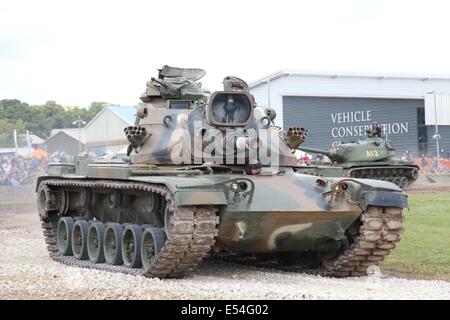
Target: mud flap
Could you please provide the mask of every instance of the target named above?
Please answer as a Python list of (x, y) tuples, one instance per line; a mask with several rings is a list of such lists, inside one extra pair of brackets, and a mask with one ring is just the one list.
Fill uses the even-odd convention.
[(407, 196), (406, 194), (381, 191), (373, 191), (371, 192), (366, 192), (362, 194), (362, 199), (360, 203), (360, 206), (364, 211), (369, 205), (374, 206), (391, 207), (406, 208), (408, 207)]

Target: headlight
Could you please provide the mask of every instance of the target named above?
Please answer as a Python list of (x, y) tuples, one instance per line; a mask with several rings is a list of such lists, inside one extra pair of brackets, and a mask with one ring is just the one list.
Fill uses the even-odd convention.
[(235, 182), (233, 182), (230, 187), (230, 189), (234, 192), (238, 192), (239, 190), (239, 184)]
[(241, 182), (239, 183), (240, 191), (243, 192), (247, 191), (248, 187), (248, 186), (247, 182)]

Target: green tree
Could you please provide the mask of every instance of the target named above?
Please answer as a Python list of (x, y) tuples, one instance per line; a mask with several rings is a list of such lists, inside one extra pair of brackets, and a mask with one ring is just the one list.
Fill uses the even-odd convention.
[(5, 99), (0, 101), (0, 125), (3, 130), (10, 132), (12, 128), (17, 127), (16, 129), (21, 131), (28, 130), (32, 133), (37, 135), (45, 139), (50, 136), (52, 129), (69, 128), (74, 127), (73, 122), (79, 118), (88, 122), (108, 103), (104, 102), (92, 102), (88, 108), (82, 108), (78, 106), (62, 106), (51, 99), (42, 105), (30, 105), (17, 99)]
[(17, 130), (17, 134), (21, 134), (25, 133), (25, 125), (23, 121), (19, 119), (13, 122), (10, 122), (6, 119), (4, 119), (0, 118), (0, 135), (7, 135), (12, 134), (13, 130)]
[(25, 133), (25, 125), (23, 121), (21, 119), (13, 121), (8, 121), (7, 119), (1, 118), (0, 119), (0, 147), (9, 148), (14, 147), (14, 130), (16, 130), (18, 135), (21, 134)]
[(16, 99), (6, 99), (4, 100), (0, 100), (0, 119), (14, 120), (18, 120), (20, 119), (25, 122), (31, 121), (33, 115), (30, 112), (30, 107), (28, 104)]
[(92, 102), (89, 107), (87, 111), (87, 117), (90, 118), (86, 121), (89, 121), (97, 114), (102, 110), (104, 106), (110, 104), (106, 102)]

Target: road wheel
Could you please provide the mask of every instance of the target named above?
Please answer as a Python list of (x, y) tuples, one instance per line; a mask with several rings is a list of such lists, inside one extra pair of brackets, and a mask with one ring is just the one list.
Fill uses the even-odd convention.
[(161, 250), (164, 246), (167, 238), (164, 232), (160, 229), (151, 227), (145, 229), (142, 236), (141, 253), (142, 264), (145, 269), (149, 269), (155, 260), (157, 256)]
[(402, 188), (402, 181), (400, 177), (395, 177), (394, 180), (394, 185), (395, 183), (398, 187)]
[(400, 185), (402, 186), (399, 186), (403, 189), (407, 188), (409, 184), (408, 178), (404, 177), (401, 177), (400, 180)]
[(120, 265), (123, 263), (122, 254), (122, 248), (123, 226), (118, 223), (108, 223), (105, 230), (104, 239), (104, 253), (105, 259), (108, 264), (115, 265)]
[(88, 232), (88, 244), (87, 242), (89, 261), (96, 263), (101, 263), (105, 262), (104, 249), (104, 243), (105, 225), (100, 222), (95, 222), (90, 225)]
[(75, 222), (72, 217), (64, 217), (59, 220), (58, 224), (57, 233), (57, 243), (58, 251), (61, 255), (65, 256), (69, 256), (73, 254), (72, 247), (72, 235), (73, 229)]
[(141, 253), (141, 240), (143, 231), (141, 227), (137, 225), (133, 224), (128, 224), (125, 228), (122, 239), (122, 257), (124, 265), (128, 267), (135, 268), (139, 268), (142, 266)]
[(72, 235), (72, 248), (73, 254), (77, 259), (82, 260), (87, 260), (88, 258), (87, 243), (87, 239), (89, 224), (86, 220), (77, 220), (74, 225)]

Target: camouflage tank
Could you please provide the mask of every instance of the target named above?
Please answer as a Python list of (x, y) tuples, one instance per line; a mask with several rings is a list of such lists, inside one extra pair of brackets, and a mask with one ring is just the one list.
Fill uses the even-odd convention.
[(349, 142), (341, 142), (336, 144), (327, 151), (325, 150), (303, 147), (298, 148), (302, 151), (309, 153), (313, 153), (326, 155), (331, 161), (331, 166), (309, 166), (303, 168), (302, 173), (320, 176), (342, 176), (356, 178), (364, 178), (382, 180), (391, 182), (403, 189), (407, 188), (417, 180), (419, 173), (419, 167), (412, 162), (399, 160), (394, 159), (394, 149), (389, 140), (385, 140), (380, 137), (369, 134), (367, 138)]
[(382, 181), (347, 178), (324, 178), (301, 174), (293, 152), (304, 141), (306, 129), (293, 127), (283, 130), (274, 125), (275, 111), (257, 107), (245, 81), (235, 77), (225, 77), (224, 90), (208, 95), (198, 81), (206, 73), (200, 69), (184, 69), (165, 66), (159, 70), (159, 77), (149, 81), (136, 114), (136, 124), (123, 129), (130, 144), (126, 158), (118, 160), (92, 160), (80, 157), (74, 163), (50, 164), (47, 175), (39, 178), (37, 183), (38, 209), (49, 254), (55, 260), (67, 265), (163, 278), (176, 278), (186, 276), (206, 257), (228, 259), (239, 262), (270, 263), (275, 266), (308, 267), (331, 276), (357, 276), (366, 274), (368, 267), (381, 261), (398, 242), (403, 230), (403, 208), (407, 207), (407, 196), (394, 184)]

